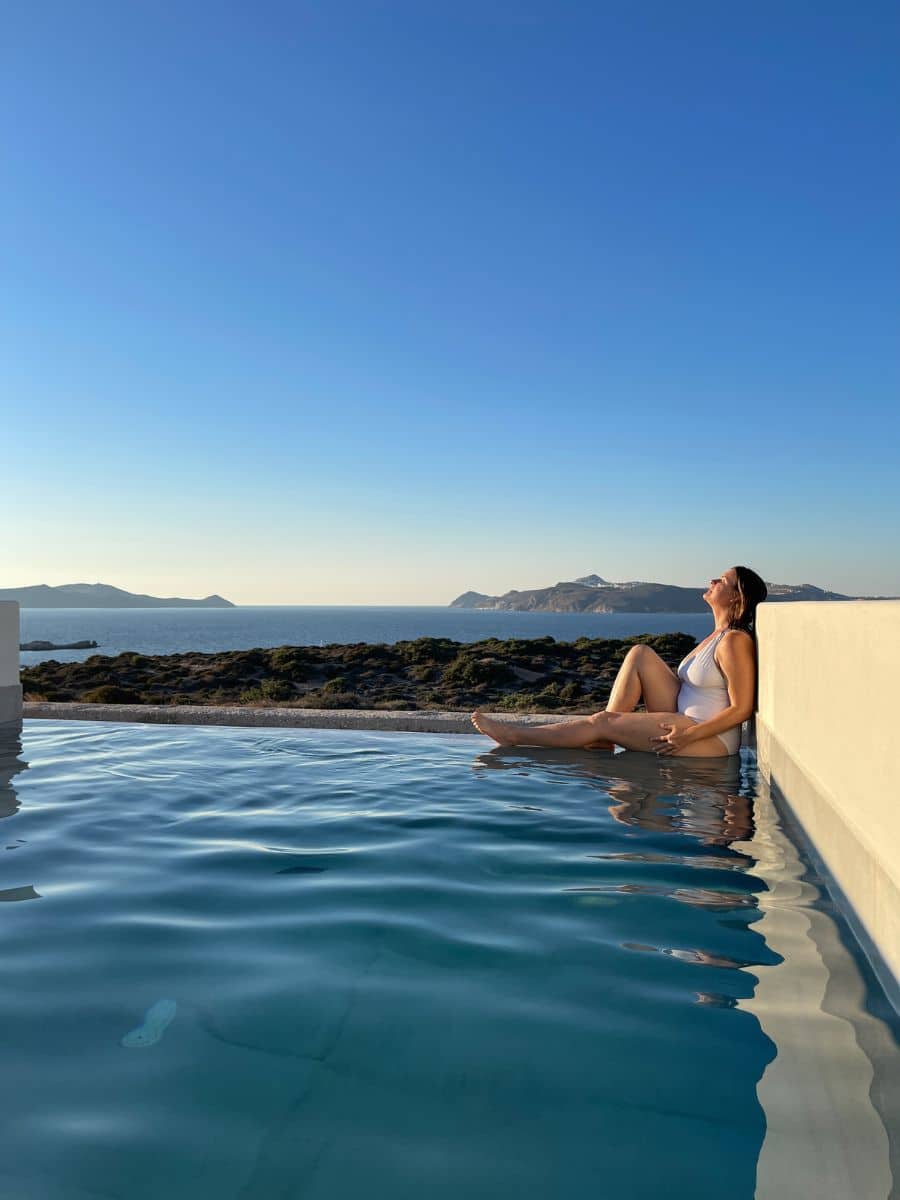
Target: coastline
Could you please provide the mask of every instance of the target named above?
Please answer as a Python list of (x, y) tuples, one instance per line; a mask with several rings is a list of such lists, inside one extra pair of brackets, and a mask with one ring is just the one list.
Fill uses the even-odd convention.
[(132, 707), (165, 707), (335, 711), (470, 712), (475, 708), (490, 708), (503, 713), (586, 713), (605, 706), (620, 665), (633, 644), (649, 644), (673, 670), (697, 642), (691, 635), (677, 634), (639, 634), (621, 639), (580, 638), (573, 642), (557, 642), (551, 637), (462, 643), (443, 638), (424, 638), (391, 644), (337, 644), (323, 647), (295, 646), (210, 653), (92, 655), (80, 662), (45, 661), (20, 671), (27, 716), (35, 704)]

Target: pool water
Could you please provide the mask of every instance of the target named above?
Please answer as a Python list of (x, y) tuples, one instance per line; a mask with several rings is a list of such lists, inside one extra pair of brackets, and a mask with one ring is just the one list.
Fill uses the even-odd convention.
[[(450, 1197), (635, 1200), (742, 1200), (766, 1190), (780, 1200), (853, 1184), (855, 1200), (889, 1196), (898, 1172), (898, 1046), (895, 1020), (817, 877), (779, 823), (750, 759), (681, 760), (625, 753), (488, 749), (487, 739), (410, 734), (174, 727), (33, 721), (0, 754), (0, 934), (4, 966), (0, 991), (4, 1092), (0, 1195), (15, 1200), (241, 1200)], [(802, 1163), (821, 1161), (790, 1101), (809, 1073), (803, 1034), (819, 1028), (814, 1077), (852, 1081), (836, 1090), (869, 1160), (845, 1150), (846, 1183), (804, 1192)], [(813, 932), (812, 940), (766, 938), (799, 913)], [(804, 1008), (797, 1000), (816, 968), (826, 981)], [(798, 886), (781, 900), (786, 846)]]

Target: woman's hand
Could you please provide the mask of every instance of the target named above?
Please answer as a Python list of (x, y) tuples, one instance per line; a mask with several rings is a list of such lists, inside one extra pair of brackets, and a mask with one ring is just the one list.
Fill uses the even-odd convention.
[(673, 755), (691, 743), (691, 739), (689, 735), (691, 731), (686, 728), (679, 730), (674, 724), (661, 722), (660, 727), (664, 732), (657, 736), (650, 739), (651, 744), (658, 755)]

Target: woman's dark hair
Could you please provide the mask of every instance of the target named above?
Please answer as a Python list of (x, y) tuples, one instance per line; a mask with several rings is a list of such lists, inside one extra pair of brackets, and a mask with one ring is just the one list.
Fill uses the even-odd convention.
[[(757, 642), (755, 624), (756, 611), (759, 604), (766, 600), (768, 593), (766, 585), (762, 578), (747, 566), (735, 566), (738, 593), (733, 614), (727, 628), (743, 630), (751, 635), (756, 650)], [(754, 692), (753, 712), (755, 716), (758, 706), (758, 668)]]
[(768, 593), (766, 584), (758, 574), (746, 566), (735, 566), (738, 595), (735, 608), (728, 627), (732, 629), (742, 629), (755, 637), (755, 619), (757, 606), (766, 600)]

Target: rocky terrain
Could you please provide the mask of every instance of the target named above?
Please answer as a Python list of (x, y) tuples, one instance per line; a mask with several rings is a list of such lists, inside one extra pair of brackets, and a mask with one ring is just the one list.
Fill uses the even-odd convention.
[(622, 639), (579, 639), (571, 643), (555, 641), (552, 637), (459, 643), (448, 639), (426, 638), (392, 644), (296, 646), (215, 653), (185, 653), (161, 656), (124, 653), (114, 657), (93, 654), (83, 662), (65, 663), (49, 660), (21, 670), (21, 679), (26, 700), (143, 704), (279, 705), (306, 708), (363, 708), (417, 710), (469, 709), (484, 705), (494, 710), (588, 712), (604, 707), (619, 667), (632, 644), (649, 643), (674, 670), (697, 640), (684, 633), (638, 635)]

